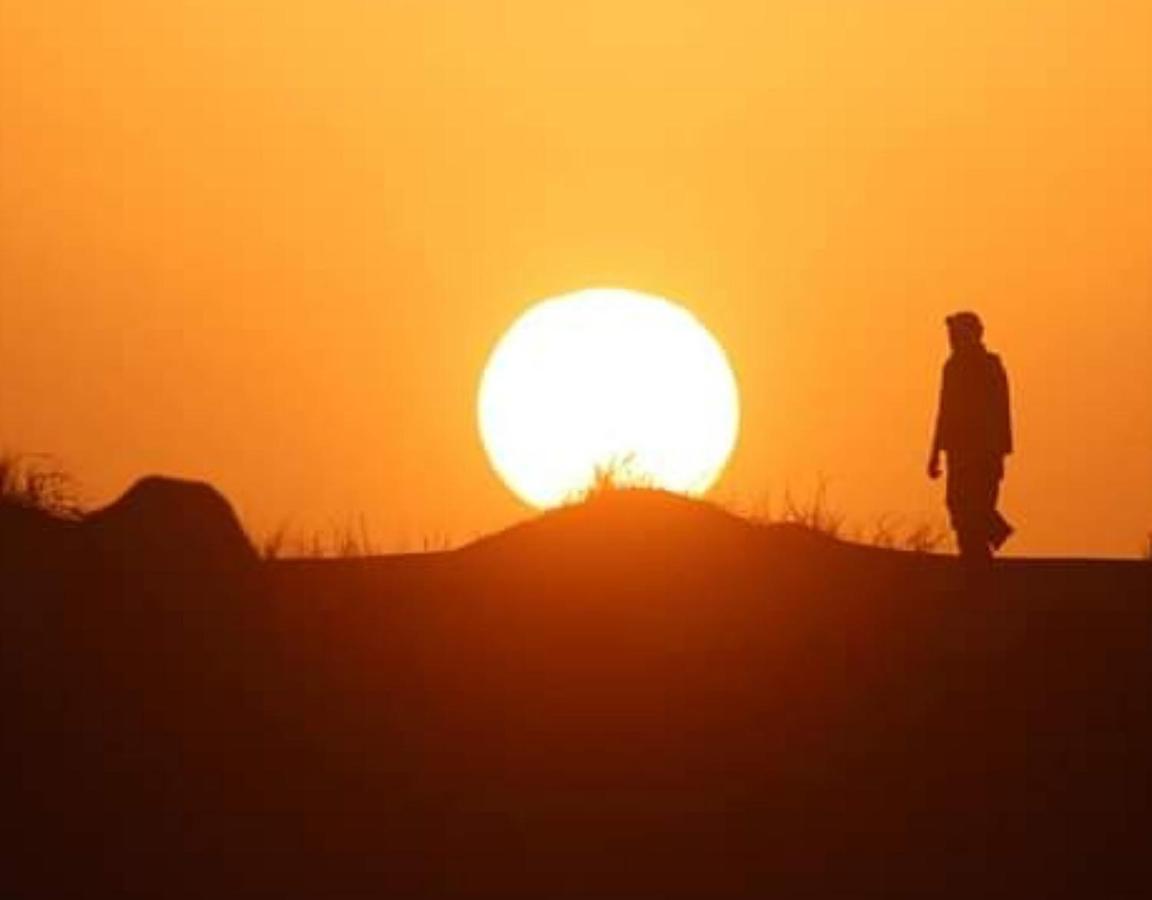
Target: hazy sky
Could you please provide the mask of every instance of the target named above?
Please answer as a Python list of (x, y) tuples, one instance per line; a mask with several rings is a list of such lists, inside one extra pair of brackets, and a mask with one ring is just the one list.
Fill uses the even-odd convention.
[(790, 485), (802, 495), (822, 476), (833, 504), (864, 525), (884, 514), (941, 519), (941, 488), (922, 475), (945, 340), (941, 317), (959, 306), (979, 309), (1014, 381), (1018, 452), (1010, 462), (1004, 508), (1020, 529), (1016, 553), (1136, 554), (1152, 523), (1152, 7), (1146, 0), (822, 0), (266, 0), (0, 0), (0, 447), (56, 453), (100, 503), (153, 470), (209, 479), (230, 495), (253, 530), (366, 516), (380, 544), (393, 547), (443, 533), (459, 540), (527, 515), (490, 470), (475, 429), (476, 384), (491, 345), (530, 301), (591, 285), (618, 285), (673, 297), (693, 310), (728, 349), (743, 391), (744, 432), (717, 495), (755, 509)]

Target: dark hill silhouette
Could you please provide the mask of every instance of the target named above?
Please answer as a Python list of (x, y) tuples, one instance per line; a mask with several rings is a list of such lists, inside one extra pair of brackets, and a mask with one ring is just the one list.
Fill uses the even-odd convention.
[(759, 528), (707, 505), (653, 492), (622, 492), (550, 514), (456, 552), (359, 560), (286, 560), (260, 565), (255, 578), (194, 566), (139, 587), (60, 559), (63, 579), (50, 588), (9, 571), (2, 582), (0, 665), (8, 746), (3, 783), (7, 821), (16, 822), (0, 894), (24, 897), (796, 897), (1138, 896), (1152, 883), (1146, 847), (1152, 750), (1152, 566), (1136, 562), (1002, 562), (975, 588), (949, 559), (862, 548), (791, 527)]

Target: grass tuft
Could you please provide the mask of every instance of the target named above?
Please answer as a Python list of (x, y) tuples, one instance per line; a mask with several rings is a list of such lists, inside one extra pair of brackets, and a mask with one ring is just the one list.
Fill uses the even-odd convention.
[(807, 501), (798, 501), (789, 488), (784, 492), (782, 522), (799, 525), (832, 538), (840, 538), (844, 529), (845, 516), (830, 506), (827, 496), (826, 482), (821, 479)]
[(593, 471), (592, 480), (588, 487), (574, 491), (565, 499), (565, 505), (577, 505), (629, 490), (653, 489), (655, 483), (651, 475), (640, 470), (636, 465), (634, 452), (608, 460), (595, 466)]
[(870, 528), (848, 523), (848, 518), (829, 501), (826, 480), (821, 479), (807, 499), (800, 500), (790, 488), (785, 490), (779, 510), (775, 509), (770, 494), (763, 494), (756, 511), (738, 513), (755, 522), (763, 524), (790, 524), (797, 525), (834, 539), (850, 541), (882, 549), (901, 550), (919, 553), (935, 552), (948, 544), (951, 536), (946, 528), (931, 522), (903, 523), (900, 517), (890, 513), (882, 514)]
[(40, 511), (61, 519), (78, 520), (85, 514), (85, 507), (81, 501), (78, 484), (74, 477), (64, 469), (54, 457), (43, 454), (21, 454), (6, 452), (0, 455), (0, 504)]
[[(294, 530), (287, 521), (267, 533), (258, 543), (258, 551), (263, 559), (269, 561), (286, 558), (337, 559), (351, 559), (377, 556), (386, 553), (411, 552), (411, 547), (397, 546), (385, 548), (374, 538), (365, 516), (361, 515), (342, 522), (334, 522), (327, 528), (307, 532)], [(446, 531), (435, 531), (422, 536), (418, 543), (418, 552), (441, 552), (452, 549), (454, 542)]]

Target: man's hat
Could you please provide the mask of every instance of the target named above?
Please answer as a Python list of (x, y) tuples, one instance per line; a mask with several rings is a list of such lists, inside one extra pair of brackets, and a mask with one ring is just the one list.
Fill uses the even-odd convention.
[(983, 324), (976, 313), (969, 311), (961, 311), (948, 316), (945, 321), (948, 327), (957, 331), (969, 333), (978, 338), (983, 336)]

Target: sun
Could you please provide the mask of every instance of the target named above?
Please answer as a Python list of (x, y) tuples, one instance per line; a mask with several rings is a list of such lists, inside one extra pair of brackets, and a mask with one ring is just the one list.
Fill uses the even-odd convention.
[(616, 287), (582, 290), (534, 304), (513, 323), (492, 351), (479, 386), (478, 419), (482, 440), (495, 471), (518, 497), (536, 508), (550, 508), (577, 497), (607, 471), (616, 484), (652, 486), (690, 495), (700, 495), (715, 483), (730, 456), (739, 432), (739, 394), (735, 376), (723, 348), (700, 321), (683, 307), (661, 298)]

